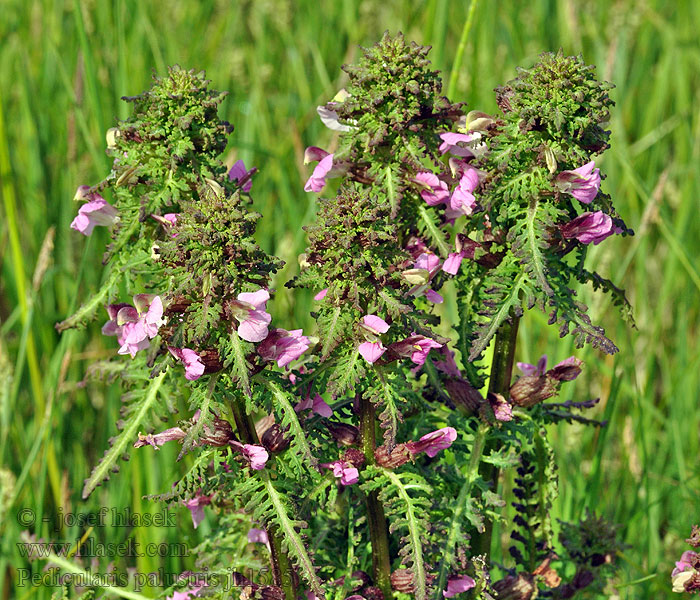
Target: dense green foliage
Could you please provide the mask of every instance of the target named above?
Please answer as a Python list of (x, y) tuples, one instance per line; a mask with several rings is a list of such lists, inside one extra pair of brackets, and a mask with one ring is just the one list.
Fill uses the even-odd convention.
[[(0, 132), (4, 211), (0, 232), (3, 270), (2, 349), (2, 459), (17, 476), (17, 483), (3, 471), (3, 497), (11, 500), (10, 514), (27, 505), (42, 515), (55, 515), (58, 507), (76, 509), (82, 480), (113, 434), (94, 423), (113, 423), (119, 405), (117, 392), (89, 386), (89, 395), (70, 383), (82, 379), (83, 359), (103, 354), (111, 340), (71, 335), (59, 343), (52, 326), (98, 287), (100, 251), (83, 253), (85, 241), (67, 228), (76, 208), (70, 201), (76, 181), (97, 181), (107, 167), (97, 140), (121, 112), (114, 99), (146, 88), (152, 65), (162, 74), (166, 63), (205, 66), (216, 88), (235, 91), (223, 104), (222, 116), (240, 124), (235, 144), (271, 177), (256, 190), (256, 208), (269, 215), (258, 228), (261, 246), (285, 258), (291, 272), (305, 243), (301, 235), (284, 236), (309, 220), (313, 201), (301, 195), (299, 132), (293, 122), (310, 123), (316, 96), (330, 97), (346, 82), (332, 78), (356, 42), (371, 44), (388, 26), (435, 45), (432, 58), (437, 67), (449, 69), (464, 14), (453, 19), (443, 2), (370, 4), (335, 8), (324, 20), (301, 18), (310, 12), (280, 1), (243, 6), (240, 12), (214, 3), (175, 7), (171, 14), (152, 13), (146, 5), (89, 3), (77, 11), (58, 5), (16, 6), (3, 25), (3, 128)], [(657, 597), (667, 593), (667, 574), (692, 517), (698, 473), (691, 458), (697, 454), (696, 294), (700, 280), (689, 257), (697, 254), (697, 232), (692, 217), (698, 186), (695, 170), (698, 124), (692, 104), (699, 88), (694, 66), (699, 56), (691, 24), (698, 20), (692, 2), (673, 7), (651, 2), (638, 9), (626, 3), (579, 6), (542, 2), (508, 7), (479, 6), (457, 90), (472, 108), (496, 111), (487, 90), (513, 76), (515, 63), (529, 63), (543, 50), (580, 51), (618, 85), (610, 121), (615, 136), (613, 152), (606, 160), (606, 190), (615, 190), (616, 204), (638, 235), (624, 254), (620, 240), (595, 250), (597, 262), (607, 262), (610, 279), (625, 282), (635, 306), (639, 330), (633, 339), (613, 334), (614, 320), (605, 315), (607, 304), (593, 303), (590, 308), (623, 350), (589, 386), (602, 399), (599, 416), (608, 420), (610, 433), (567, 429), (555, 443), (567, 482), (553, 508), (565, 521), (579, 518), (587, 505), (621, 523), (628, 543), (625, 583), (658, 572), (658, 579), (620, 590), (622, 597)], [(162, 473), (178, 451), (165, 448), (158, 453), (135, 455), (120, 477), (132, 485), (109, 485), (89, 509), (102, 505), (158, 510), (139, 498), (163, 490)], [(22, 528), (13, 520), (3, 520), (2, 576), (9, 591), (14, 574), (5, 567), (24, 565), (14, 545)], [(521, 342), (533, 362), (548, 342), (529, 325), (540, 325), (539, 317), (527, 317), (521, 328)], [(183, 529), (135, 528), (132, 534), (141, 541), (183, 540)], [(171, 573), (190, 565), (189, 559), (138, 557), (139, 571), (164, 566)], [(294, 314), (300, 325), (309, 304), (301, 299), (297, 305), (275, 304), (275, 316)], [(40, 243), (50, 225), (57, 225), (55, 250), (50, 252), (52, 233), (40, 255)], [(70, 527), (60, 536), (44, 525), (43, 536), (74, 539), (79, 529)], [(98, 534), (121, 542), (124, 531), (106, 529)], [(312, 125), (304, 141), (316, 140), (320, 126)], [(274, 156), (261, 148), (279, 148)]]

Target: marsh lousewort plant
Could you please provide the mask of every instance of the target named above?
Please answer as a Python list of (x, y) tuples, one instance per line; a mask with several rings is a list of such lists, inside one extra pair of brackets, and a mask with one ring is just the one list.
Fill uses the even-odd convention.
[[(559, 540), (554, 539), (550, 510), (558, 488), (556, 460), (548, 441), (548, 425), (564, 420), (602, 426), (579, 413), (596, 401), (554, 402), (562, 384), (575, 380), (584, 366), (576, 356), (531, 364), (516, 362), (518, 321), (526, 309), (543, 310), (563, 334), (610, 354), (618, 350), (576, 297), (578, 283), (607, 291), (628, 316), (624, 293), (584, 264), (588, 248), (613, 235), (631, 235), (601, 186), (603, 177), (595, 161), (608, 145), (609, 89), (580, 58), (549, 54), (496, 92), (500, 113), (492, 116), (448, 101), (423, 47), (387, 35), (354, 65), (346, 66), (348, 85), (318, 111), (334, 148), (308, 147), (305, 158), (314, 165), (304, 190), (321, 194), (316, 220), (306, 227), (309, 248), (300, 257), (301, 273), (276, 293), (269, 280), (282, 262), (262, 251), (253, 240), (258, 215), (250, 209), (257, 171), (238, 162), (229, 170), (219, 160), (233, 127), (217, 118), (221, 94), (210, 90), (202, 74), (175, 68), (132, 102), (134, 115), (107, 133), (114, 169), (102, 183), (78, 189), (79, 211), (72, 228), (88, 236), (96, 226), (111, 227), (105, 286), (59, 328), (79, 326), (103, 309), (105, 335), (116, 337), (115, 360), (91, 367), (90, 376), (119, 374), (126, 389), (120, 433), (84, 485), (88, 496), (128, 451), (156, 451), (164, 444), (182, 444), (181, 456), (193, 454), (191, 465), (159, 499), (189, 508), (195, 528), (207, 518), (215, 531), (197, 548), (199, 575), (174, 590), (214, 598), (230, 597), (232, 584), (246, 598), (402, 599), (570, 597), (602, 588), (615, 571), (616, 527), (590, 513), (578, 523), (561, 523)], [(272, 320), (267, 305), (277, 293), (295, 294), (299, 288), (312, 289), (315, 332)], [(505, 565), (490, 562), (495, 522), (511, 536)], [(444, 323), (443, 288), (448, 281), (457, 294), (459, 321)], [(191, 410), (174, 428), (158, 428), (182, 396)], [(498, 494), (502, 472), (513, 473), (512, 504)], [(273, 579), (245, 577), (239, 572), (252, 565), (269, 568)]]

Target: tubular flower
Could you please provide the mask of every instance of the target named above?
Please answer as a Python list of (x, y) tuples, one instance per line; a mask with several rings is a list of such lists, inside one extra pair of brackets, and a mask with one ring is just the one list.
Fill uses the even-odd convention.
[(448, 579), (447, 589), (442, 591), (445, 598), (451, 598), (458, 594), (469, 590), (475, 587), (476, 584), (473, 578), (466, 575), (459, 575)]
[(246, 193), (251, 191), (252, 186), (252, 176), (256, 171), (256, 169), (247, 170), (243, 161), (241, 160), (237, 160), (230, 169), (228, 173), (229, 180), (233, 181), (242, 182), (241, 190)]
[(416, 442), (408, 442), (406, 445), (413, 455), (424, 452), (431, 458), (435, 456), (439, 451), (450, 447), (457, 437), (457, 433), (455, 429), (451, 427), (447, 427), (431, 432), (423, 436)]
[(130, 354), (132, 359), (137, 352), (149, 346), (149, 340), (155, 337), (163, 323), (163, 304), (159, 296), (147, 294), (138, 294), (133, 297), (135, 307), (125, 303), (106, 306), (110, 319), (103, 327), (101, 332), (105, 335), (115, 335), (120, 345), (119, 354)]
[(190, 510), (194, 528), (196, 529), (200, 523), (204, 520), (204, 512), (203, 507), (207, 505), (211, 504), (211, 496), (202, 495), (198, 492), (196, 496), (190, 500), (184, 501), (185, 506)]
[(455, 189), (450, 199), (450, 208), (454, 211), (467, 216), (472, 213), (476, 205), (476, 200), (473, 194), (479, 183), (479, 172), (473, 167), (469, 165), (464, 165), (458, 186)]
[(327, 177), (333, 177), (345, 172), (346, 168), (341, 165), (334, 165), (333, 159), (333, 155), (320, 148), (314, 147), (308, 147), (305, 152), (304, 163), (315, 161), (319, 161), (304, 187), (304, 191), (319, 193), (325, 187)]
[(261, 343), (258, 348), (259, 355), (265, 360), (272, 361), (277, 361), (278, 367), (283, 367), (300, 357), (310, 346), (310, 342), (308, 338), (302, 334), (302, 329), (288, 331), (283, 329), (273, 329)]
[(574, 170), (561, 172), (555, 179), (555, 185), (562, 193), (568, 193), (584, 204), (589, 204), (597, 195), (601, 184), (600, 170), (594, 167), (596, 162), (592, 161)]
[(268, 326), (271, 321), (271, 317), (266, 311), (266, 303), (270, 297), (269, 292), (264, 288), (252, 293), (247, 292), (238, 294), (237, 299), (231, 302), (232, 313), (239, 322), (238, 330), (238, 335), (243, 339), (250, 342), (259, 342), (265, 339), (268, 334)]
[(440, 258), (431, 253), (422, 253), (417, 258), (413, 268), (403, 272), (402, 276), (410, 283), (417, 285), (408, 292), (416, 297), (425, 296), (428, 301), (437, 304), (444, 302), (442, 296), (429, 287), (429, 282), (440, 269)]
[(191, 381), (195, 380), (204, 375), (205, 367), (198, 353), (191, 349), (187, 348), (180, 349), (168, 346), (168, 349), (173, 356), (182, 362), (185, 368), (185, 378)]
[(582, 243), (587, 244), (592, 243), (596, 245), (615, 233), (621, 233), (622, 229), (613, 225), (611, 217), (601, 211), (592, 213), (586, 212), (560, 227), (560, 232), (565, 239), (570, 239), (575, 238)]
[(341, 484), (345, 486), (354, 484), (359, 481), (359, 470), (350, 464), (342, 460), (338, 460), (333, 462), (320, 464), (323, 467), (332, 469), (334, 476), (339, 479)]
[(295, 412), (299, 412), (310, 409), (315, 413), (321, 416), (328, 418), (333, 415), (333, 410), (323, 399), (319, 394), (316, 394), (312, 400), (309, 395), (303, 400), (296, 404), (294, 408)]
[(112, 226), (118, 219), (118, 210), (111, 205), (100, 195), (96, 193), (89, 193), (89, 186), (80, 186), (75, 196), (75, 200), (87, 200), (87, 202), (80, 207), (78, 214), (71, 223), (70, 227), (88, 237), (92, 232), (95, 226)]
[(480, 134), (467, 134), (448, 132), (440, 134), (442, 142), (438, 150), (443, 154), (448, 152), (454, 155), (469, 158), (475, 156), (475, 152), (469, 147), (464, 147), (458, 144), (469, 144), (477, 141), (481, 138)]
[(250, 444), (241, 444), (240, 442), (230, 441), (230, 445), (240, 451), (241, 453), (252, 469), (257, 470), (262, 470), (269, 458), (269, 455), (266, 449), (262, 446)]
[(363, 342), (359, 347), (359, 352), (367, 362), (372, 363), (376, 362), (384, 353), (386, 349), (379, 339), (380, 335), (388, 331), (389, 325), (382, 319), (374, 315), (365, 315), (362, 320), (360, 327), (367, 341)]
[(446, 183), (442, 181), (434, 174), (430, 172), (420, 172), (416, 175), (415, 180), (422, 188), (419, 193), (428, 205), (433, 206), (444, 203), (449, 199), (449, 191)]
[(402, 357), (410, 357), (413, 362), (417, 365), (422, 365), (424, 364), (430, 350), (434, 348), (441, 348), (442, 344), (422, 335), (412, 335), (404, 340), (391, 345), (390, 348), (394, 353)]

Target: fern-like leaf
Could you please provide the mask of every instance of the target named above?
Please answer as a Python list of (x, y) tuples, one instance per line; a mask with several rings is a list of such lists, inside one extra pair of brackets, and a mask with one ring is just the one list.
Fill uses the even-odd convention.
[(116, 464), (119, 458), (125, 454), (128, 446), (135, 438), (150, 409), (154, 407), (158, 398), (158, 393), (167, 372), (163, 372), (152, 380), (141, 398), (132, 408), (131, 413), (124, 425), (121, 432), (113, 439), (110, 447), (85, 481), (82, 494), (84, 500), (93, 492), (96, 487), (109, 478), (109, 474), (117, 469)]

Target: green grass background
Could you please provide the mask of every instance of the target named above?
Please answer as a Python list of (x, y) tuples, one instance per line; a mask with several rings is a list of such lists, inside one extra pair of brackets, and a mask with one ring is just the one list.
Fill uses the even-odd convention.
[[(316, 197), (301, 190), (308, 171), (301, 163), (305, 145), (328, 146), (333, 136), (316, 118), (315, 106), (330, 99), (345, 82), (339, 66), (358, 57), (358, 44), (371, 45), (387, 29), (433, 47), (431, 59), (449, 80), (470, 3), (465, 0), (207, 0), (158, 3), (145, 0), (5, 0), (0, 21), (0, 445), (0, 598), (49, 598), (50, 588), (17, 585), (19, 570), (28, 566), (16, 547), (25, 528), (48, 540), (72, 540), (85, 530), (73, 525), (56, 530), (57, 512), (87, 512), (103, 506), (157, 513), (161, 506), (141, 499), (144, 494), (161, 492), (182, 470), (173, 450), (135, 452), (119, 473), (84, 503), (80, 499), (81, 484), (117, 429), (119, 385), (77, 387), (87, 363), (114, 352), (113, 339), (103, 339), (96, 323), (86, 331), (57, 335), (53, 324), (66, 316), (100, 284), (104, 231), (87, 239), (68, 228), (77, 208), (71, 199), (78, 184), (97, 182), (109, 170), (103, 132), (129, 112), (119, 96), (134, 95), (148, 87), (152, 70), (162, 74), (170, 63), (206, 70), (215, 88), (229, 91), (220, 115), (235, 124), (229, 152), (260, 168), (253, 190), (256, 208), (264, 214), (257, 237), (265, 249), (289, 261), (279, 283), (293, 274), (305, 239), (300, 227), (313, 218)], [(611, 358), (586, 349), (575, 353), (587, 362), (585, 375), (565, 388), (563, 399), (602, 398), (590, 415), (610, 422), (602, 431), (567, 425), (555, 430), (555, 447), (560, 460), (561, 494), (552, 511), (556, 519), (575, 520), (589, 508), (621, 524), (626, 548), (615, 594), (621, 598), (670, 597), (669, 573), (692, 523), (700, 522), (698, 295), (700, 115), (699, 2), (692, 0), (480, 0), (451, 98), (480, 110), (495, 111), (493, 88), (514, 76), (516, 65), (530, 66), (541, 52), (560, 48), (598, 66), (598, 75), (615, 83), (611, 149), (600, 162), (606, 186), (636, 237), (608, 240), (590, 253), (590, 264), (628, 289), (639, 329), (626, 328), (608, 302), (580, 292), (621, 349)], [(92, 533), (99, 541), (184, 542), (194, 545), (208, 531), (206, 522), (194, 533), (186, 509), (181, 509), (178, 528), (99, 529)], [(571, 354), (573, 347), (533, 313), (523, 320), (517, 359), (534, 361), (544, 351), (557, 361)], [(288, 324), (309, 325), (307, 297), (279, 296), (273, 304), (275, 317)], [(161, 568), (174, 573), (192, 565), (192, 559), (143, 557), (132, 563), (141, 573)], [(35, 512), (36, 526), (23, 528), (16, 517), (22, 508)]]

